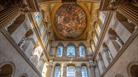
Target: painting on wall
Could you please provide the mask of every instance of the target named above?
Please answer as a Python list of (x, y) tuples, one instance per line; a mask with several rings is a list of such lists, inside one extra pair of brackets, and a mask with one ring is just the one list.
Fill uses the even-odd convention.
[(63, 4), (57, 11), (55, 17), (55, 25), (57, 29), (57, 31), (58, 31), (60, 35), (64, 36), (66, 38), (72, 39), (77, 38), (83, 33), (86, 28), (86, 15), (84, 11), (79, 5), (75, 4)]

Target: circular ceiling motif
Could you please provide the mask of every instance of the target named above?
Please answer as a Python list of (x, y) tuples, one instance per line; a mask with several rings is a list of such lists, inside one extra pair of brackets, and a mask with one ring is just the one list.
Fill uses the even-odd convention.
[(84, 11), (79, 5), (75, 4), (63, 4), (57, 11), (55, 17), (55, 25), (59, 34), (63, 36), (68, 39), (72, 39), (77, 38), (83, 33), (86, 28), (86, 15)]

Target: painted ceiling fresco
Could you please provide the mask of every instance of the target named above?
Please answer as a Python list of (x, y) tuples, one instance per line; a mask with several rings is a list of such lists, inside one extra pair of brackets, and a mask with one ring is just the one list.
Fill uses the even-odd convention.
[(84, 11), (79, 5), (75, 4), (63, 4), (57, 11), (55, 17), (55, 25), (59, 34), (66, 38), (71, 39), (77, 38), (83, 33), (86, 28), (86, 15)]

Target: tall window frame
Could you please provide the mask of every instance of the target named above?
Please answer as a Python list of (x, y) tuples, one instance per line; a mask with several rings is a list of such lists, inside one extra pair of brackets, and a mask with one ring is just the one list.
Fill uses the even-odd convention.
[(80, 45), (79, 48), (79, 53), (80, 57), (85, 57), (86, 53), (86, 49), (84, 45)]
[(54, 77), (61, 77), (61, 67), (58, 63), (55, 67), (54, 72)]
[(57, 48), (57, 55), (56, 53), (57, 57), (62, 57), (63, 55), (64, 47), (61, 45), (60, 44)]
[(88, 74), (88, 69), (86, 65), (83, 65), (81, 68), (81, 77), (89, 77)]
[(67, 72), (66, 77), (76, 77), (76, 70), (75, 66), (69, 65), (71, 66), (67, 66)]
[(76, 55), (76, 47), (73, 45), (68, 45), (67, 48), (67, 56), (70, 57), (75, 57)]

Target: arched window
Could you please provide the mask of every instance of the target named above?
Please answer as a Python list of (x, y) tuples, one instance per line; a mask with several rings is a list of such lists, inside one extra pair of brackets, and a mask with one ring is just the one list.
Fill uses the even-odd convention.
[(61, 77), (61, 69), (60, 65), (56, 65), (55, 68), (54, 77)]
[(28, 75), (26, 73), (21, 76), (22, 77), (28, 77)]
[(82, 77), (88, 77), (88, 73), (87, 68), (86, 66), (82, 66), (81, 71), (81, 73)]
[(75, 46), (71, 45), (67, 47), (67, 56), (70, 57), (75, 57)]
[(109, 30), (109, 38), (112, 42), (114, 46), (116, 49), (117, 50), (119, 50), (121, 48), (124, 43), (120, 37), (119, 37), (115, 31), (115, 29), (114, 31), (111, 27)]
[(63, 51), (63, 46), (58, 46), (57, 49), (57, 55), (58, 57), (62, 57)]
[(68, 66), (67, 69), (67, 77), (75, 77), (75, 71), (76, 71), (74, 66)]
[(131, 65), (130, 72), (132, 77), (138, 77), (138, 65), (133, 65), (132, 67)]
[(103, 43), (103, 52), (105, 53), (108, 63), (111, 63), (113, 58), (111, 52), (106, 44), (107, 43)]
[(11, 65), (9, 64), (7, 64), (1, 67), (0, 68), (0, 77), (12, 77), (13, 69)]
[(79, 46), (80, 57), (84, 57), (85, 55), (85, 48), (82, 44), (81, 46)]

